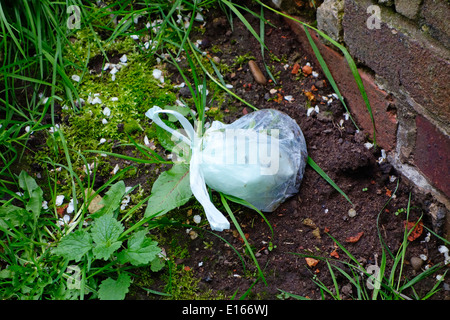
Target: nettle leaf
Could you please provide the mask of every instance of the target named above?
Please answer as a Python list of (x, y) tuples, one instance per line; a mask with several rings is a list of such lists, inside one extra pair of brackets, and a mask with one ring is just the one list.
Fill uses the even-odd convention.
[(192, 196), (192, 192), (190, 188), (189, 169), (189, 165), (183, 164), (175, 164), (171, 169), (160, 174), (156, 181), (154, 182), (151, 193), (145, 213), (145, 218), (155, 214), (162, 215), (188, 202)]
[(100, 300), (123, 300), (125, 297), (127, 292), (129, 291), (129, 287), (131, 283), (131, 279), (129, 275), (123, 273), (119, 275), (117, 280), (110, 278), (103, 281), (99, 286), (98, 294)]
[(92, 238), (95, 244), (93, 251), (95, 258), (107, 260), (116, 250), (120, 248), (122, 242), (118, 240), (119, 237), (124, 230), (124, 226), (120, 222), (115, 219), (112, 214), (106, 214), (96, 219), (93, 226), (91, 230)]
[(161, 250), (158, 246), (158, 243), (146, 237), (148, 230), (143, 230), (135, 233), (128, 241), (128, 248), (120, 252), (119, 256), (119, 260), (122, 263), (130, 262), (132, 264), (136, 266), (144, 265), (149, 263), (157, 257)]
[(157, 257), (151, 261), (151, 269), (153, 272), (157, 272), (159, 271), (163, 268), (165, 263), (163, 258), (162, 258), (158, 256), (159, 257)]
[(57, 247), (53, 250), (54, 254), (62, 256), (67, 259), (70, 260), (80, 261), (87, 252), (93, 248), (92, 239), (90, 235), (87, 231), (83, 230), (80, 230), (73, 232), (63, 238)]
[(123, 197), (126, 191), (125, 183), (121, 180), (111, 186), (109, 190), (105, 194), (99, 204), (104, 206), (93, 214), (91, 216), (92, 218), (96, 218), (106, 214), (113, 213), (120, 205)]
[(12, 205), (6, 205), (8, 206), (4, 206), (0, 207), (0, 227), (7, 229), (11, 227), (16, 227), (23, 224), (23, 223), (29, 219), (30, 215), (24, 208), (19, 207)]

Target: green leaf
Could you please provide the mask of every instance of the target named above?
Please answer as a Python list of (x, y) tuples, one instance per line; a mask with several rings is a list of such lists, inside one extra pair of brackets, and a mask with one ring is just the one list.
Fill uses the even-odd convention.
[(33, 213), (35, 220), (39, 217), (42, 208), (43, 196), (43, 192), (41, 188), (40, 188), (33, 190), (30, 196), (30, 198), (26, 205), (26, 210), (27, 210)]
[(123, 273), (119, 275), (117, 280), (110, 278), (103, 281), (99, 286), (99, 290), (98, 292), (100, 300), (123, 300), (125, 297), (131, 283), (131, 279), (129, 275)]
[(29, 213), (23, 208), (18, 207), (13, 205), (10, 205), (6, 206), (0, 207), (0, 227), (3, 228), (8, 229), (11, 227), (15, 227), (20, 225), (24, 223), (29, 217)]
[(20, 175), (19, 176), (19, 185), (28, 195), (28, 197), (30, 197), (34, 190), (39, 189), (39, 187), (34, 179), (35, 178), (30, 177), (26, 171), (21, 171)]
[(148, 230), (143, 230), (135, 233), (128, 241), (128, 248), (120, 252), (119, 256), (119, 260), (122, 263), (130, 262), (132, 264), (136, 266), (145, 265), (149, 263), (157, 257), (161, 250), (158, 246), (158, 243), (146, 237)]
[(125, 183), (121, 180), (111, 186), (109, 190), (105, 194), (99, 204), (104, 206), (99, 210), (90, 216), (93, 218), (97, 218), (106, 214), (113, 213), (120, 205), (123, 197), (126, 191)]
[[(164, 149), (168, 151), (172, 151), (172, 149), (176, 146), (176, 142), (172, 140), (172, 134), (160, 127), (155, 124), (156, 126), (156, 132), (157, 138), (159, 142)], [(162, 120), (167, 126), (175, 130), (179, 129), (171, 122), (166, 120)]]
[(70, 260), (80, 261), (87, 252), (93, 248), (91, 235), (87, 231), (83, 230), (78, 230), (64, 237), (59, 244), (53, 251), (54, 254), (62, 256), (67, 259)]
[(145, 214), (145, 218), (157, 214), (162, 215), (173, 209), (185, 204), (191, 198), (192, 194), (190, 187), (189, 170), (189, 166), (184, 164), (175, 164), (171, 169), (162, 173), (154, 183), (152, 189), (152, 193), (149, 199)]
[(93, 240), (95, 244), (93, 251), (95, 258), (107, 260), (116, 250), (120, 248), (122, 242), (118, 240), (119, 237), (124, 230), (124, 228), (122, 224), (114, 218), (112, 214), (106, 214), (96, 219), (93, 226), (91, 230)]
[(157, 272), (161, 270), (164, 266), (164, 259), (159, 257), (157, 257), (151, 261), (151, 269), (153, 272)]

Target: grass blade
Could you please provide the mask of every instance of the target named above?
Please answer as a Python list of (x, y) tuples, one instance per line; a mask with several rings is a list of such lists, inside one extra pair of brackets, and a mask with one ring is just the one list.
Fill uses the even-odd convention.
[(323, 178), (332, 186), (353, 206), (353, 204), (349, 198), (335, 183), (318, 165), (314, 162), (312, 158), (308, 156), (307, 163)]

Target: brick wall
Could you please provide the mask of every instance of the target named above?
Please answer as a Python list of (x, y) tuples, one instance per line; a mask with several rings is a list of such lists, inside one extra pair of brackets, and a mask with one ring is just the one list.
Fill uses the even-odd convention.
[[(417, 190), (432, 197), (433, 203), (429, 209), (429, 213), (433, 218), (438, 219), (437, 215), (447, 217), (443, 222), (448, 238), (450, 233), (450, 49), (450, 25), (447, 20), (450, 15), (450, 2), (446, 0), (323, 0), (315, 3), (321, 4), (316, 13), (317, 27), (346, 47), (356, 62), (372, 107), (376, 123), (377, 143), (388, 152), (388, 159), (402, 174), (417, 186)], [(365, 106), (346, 61), (338, 49), (317, 36), (315, 32), (310, 32), (357, 121), (362, 129), (372, 134), (371, 122)], [(299, 2), (294, 0), (278, 0), (279, 8), (303, 21), (302, 10), (295, 10)], [(302, 27), (290, 19), (284, 19), (295, 33), (303, 48), (311, 48)]]

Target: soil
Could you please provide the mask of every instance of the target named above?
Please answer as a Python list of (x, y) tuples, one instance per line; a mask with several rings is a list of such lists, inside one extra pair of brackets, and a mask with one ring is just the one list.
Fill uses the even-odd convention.
[[(313, 279), (320, 280), (333, 292), (334, 286), (326, 261), (321, 259), (315, 266), (309, 266), (303, 254), (330, 259), (332, 264), (352, 274), (345, 262), (352, 262), (333, 239), (340, 243), (365, 267), (381, 263), (383, 242), (393, 255), (397, 254), (404, 236), (406, 213), (400, 211), (407, 208), (411, 196), (409, 221), (415, 222), (421, 217), (426, 228), (432, 229), (431, 219), (426, 213), (429, 199), (418, 194), (407, 180), (400, 176), (388, 162), (379, 163), (380, 149), (367, 149), (363, 143), (368, 142), (366, 133), (357, 131), (349, 119), (340, 125), (346, 111), (337, 99), (328, 105), (322, 98), (334, 93), (319, 66), (313, 64), (293, 34), (280, 17), (266, 10), (265, 17), (275, 26), (265, 25), (266, 62), (277, 76), (277, 83), (257, 84), (246, 62), (224, 75), (225, 82), (232, 84), (235, 93), (259, 109), (275, 109), (285, 112), (299, 124), (306, 139), (309, 155), (349, 197), (353, 203), (356, 216), (350, 217), (348, 213), (353, 206), (313, 169), (307, 165), (299, 193), (265, 216), (273, 228), (273, 235), (268, 225), (255, 211), (236, 205), (231, 206), (237, 219), (251, 246), (264, 273), (266, 283), (259, 279), (256, 267), (250, 256), (245, 253), (245, 245), (234, 227), (218, 234), (222, 239), (207, 231), (197, 230), (199, 236), (192, 240), (184, 229), (171, 229), (166, 232), (176, 232), (188, 246), (189, 256), (173, 262), (191, 271), (193, 276), (199, 280), (197, 291), (229, 297), (236, 293), (239, 298), (252, 286), (247, 299), (280, 299), (281, 290), (315, 300), (322, 299), (321, 291)], [(251, 54), (269, 81), (269, 75), (264, 71), (260, 45), (243, 23), (235, 17), (233, 30), (221, 10), (205, 13), (205, 33), (192, 34), (192, 40), (202, 39), (202, 48), (212, 57), (217, 56), (222, 63), (232, 66), (238, 56)], [(443, 255), (438, 251), (439, 241), (434, 235), (429, 242), (424, 241), (427, 234), (425, 227), (422, 234), (408, 244), (401, 281), (411, 279), (419, 273), (410, 265), (410, 259), (425, 254), (427, 258), (422, 267), (443, 263)], [(220, 106), (216, 100), (212, 106), (218, 107), (224, 115), (223, 122), (229, 123), (253, 110), (248, 106), (230, 97), (231, 109), (226, 102)], [(356, 290), (342, 274), (334, 269), (342, 299), (356, 299)], [(437, 283), (434, 274), (414, 285), (415, 292), (421, 297)], [(296, 62), (302, 67), (309, 63), (318, 76), (302, 75), (301, 67), (297, 74), (291, 74)], [(430, 298), (438, 300), (448, 299), (450, 280), (446, 279), (444, 288)], [(304, 92), (312, 92), (315, 99), (309, 102), (311, 106), (319, 105), (320, 112), (307, 115), (308, 98)], [(128, 299), (155, 299), (137, 288)], [(242, 13), (255, 29), (259, 31), (259, 20), (247, 12)], [(152, 187), (143, 182), (149, 177), (140, 177), (127, 181), (127, 185), (143, 183), (145, 188)], [(174, 83), (183, 82), (176, 69), (169, 70)], [(390, 274), (393, 258), (388, 254), (386, 275)], [(161, 286), (151, 289), (163, 291), (166, 284), (161, 280)], [(283, 60), (277, 61), (270, 59), (269, 52)], [(414, 297), (413, 291), (405, 290), (404, 295)], [(283, 98), (288, 95), (293, 96), (291, 102)], [(387, 204), (394, 191), (396, 196)], [(277, 93), (270, 93), (270, 89), (276, 89)], [(231, 247), (238, 249), (240, 257)], [(95, 63), (91, 61), (91, 67), (95, 69)]]

